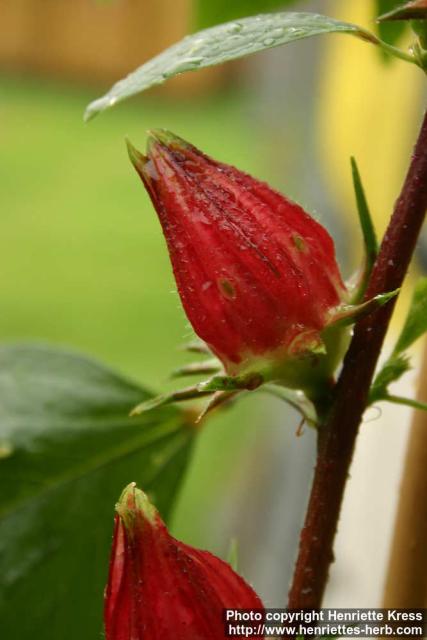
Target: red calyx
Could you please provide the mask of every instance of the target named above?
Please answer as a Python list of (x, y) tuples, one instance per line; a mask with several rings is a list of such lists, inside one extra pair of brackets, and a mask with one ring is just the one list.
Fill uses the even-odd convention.
[[(106, 640), (221, 640), (225, 639), (224, 608), (246, 608), (263, 610), (262, 602), (250, 586), (223, 561), (206, 551), (201, 551), (172, 538), (157, 512), (143, 493), (132, 484), (125, 489), (118, 505), (110, 564), (109, 579), (105, 594), (105, 624)], [(259, 639), (259, 635), (252, 636)]]
[(346, 293), (335, 258), (333, 242), (326, 230), (300, 207), (263, 183), (228, 165), (217, 162), (174, 135), (163, 131), (155, 131), (149, 139), (147, 157), (130, 147), (130, 156), (149, 193), (158, 214), (167, 243), (178, 289), (185, 311), (195, 331), (221, 360), (227, 372), (233, 375), (250, 367), (255, 359), (280, 359), (313, 345), (327, 322), (329, 312), (342, 301)]

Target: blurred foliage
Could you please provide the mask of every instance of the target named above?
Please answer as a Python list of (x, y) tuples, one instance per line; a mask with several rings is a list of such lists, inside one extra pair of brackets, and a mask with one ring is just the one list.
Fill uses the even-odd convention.
[(276, 9), (284, 9), (289, 5), (296, 5), (296, 0), (207, 0), (194, 0), (195, 7), (194, 11), (195, 17), (194, 29), (201, 29), (246, 16), (250, 16), (275, 10)]
[[(228, 0), (194, 0), (194, 29), (201, 29), (242, 17), (275, 10), (286, 10), (289, 4), (291, 10), (295, 9), (299, 11), (304, 9), (304, 0), (249, 0), (236, 0), (232, 2)], [(390, 44), (396, 44), (407, 28), (407, 24), (400, 22), (393, 23), (377, 23), (377, 30), (380, 37)], [(379, 16), (392, 10), (401, 5), (404, 0), (372, 0), (374, 16)], [(381, 54), (385, 60), (390, 61), (391, 57)], [(323, 12), (330, 14), (327, 10)]]
[[(408, 25), (404, 22), (379, 22), (377, 25), (380, 38), (391, 44), (396, 44), (405, 32)], [(391, 11), (402, 4), (402, 0), (375, 0), (376, 4), (376, 15), (380, 16)]]
[[(387, 42), (391, 44), (397, 44), (399, 40), (404, 34), (408, 27), (407, 23), (398, 21), (394, 22), (383, 22), (377, 23), (378, 32), (380, 37)], [(402, 0), (374, 0), (376, 3), (376, 16), (380, 16), (403, 4)], [(388, 56), (387, 60), (391, 60)]]

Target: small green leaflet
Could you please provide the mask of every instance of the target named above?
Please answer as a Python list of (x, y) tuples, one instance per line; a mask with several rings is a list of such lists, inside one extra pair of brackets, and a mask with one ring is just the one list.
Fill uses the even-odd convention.
[(410, 309), (405, 323), (395, 347), (394, 353), (401, 353), (407, 349), (419, 338), (427, 331), (427, 277), (423, 277), (417, 282), (411, 302)]
[(351, 164), (353, 183), (358, 213), (364, 241), (367, 264), (367, 278), (368, 278), (378, 253), (378, 242), (372, 218), (367, 201), (360, 174), (355, 158), (351, 156)]
[(151, 59), (125, 78), (114, 85), (107, 94), (91, 103), (87, 108), (85, 114), (86, 122), (102, 111), (153, 86), (158, 85), (178, 74), (220, 64), (261, 51), (305, 38), (328, 33), (344, 33), (352, 35), (374, 44), (383, 44), (372, 33), (356, 25), (335, 20), (329, 17), (313, 13), (304, 13), (282, 12), (249, 17), (212, 27), (189, 36)]
[(96, 362), (75, 354), (42, 346), (25, 345), (0, 347), (0, 453), (0, 540), (0, 617), (4, 638), (39, 638), (45, 640), (92, 640), (102, 635), (103, 588), (106, 582), (114, 514), (114, 505), (124, 487), (133, 480), (149, 494), (164, 517), (168, 517), (188, 463), (194, 437), (194, 429), (185, 422), (182, 412), (173, 407), (164, 408), (134, 419), (127, 417), (130, 407), (151, 395), (139, 386)]
[(364, 256), (362, 269), (358, 272), (356, 277), (350, 284), (351, 298), (350, 300), (352, 304), (357, 304), (362, 302), (378, 252), (378, 243), (374, 225), (362, 182), (358, 166), (354, 157), (350, 157), (352, 178), (357, 210), (364, 243)]
[(427, 331), (427, 276), (419, 280), (416, 284), (407, 318), (396, 344), (391, 355), (377, 375), (370, 391), (370, 404), (380, 400), (387, 400), (401, 404), (406, 404), (420, 408), (426, 408), (420, 403), (414, 404), (413, 400), (390, 395), (388, 391), (388, 386), (393, 382), (399, 379), (404, 373), (410, 369), (409, 357), (406, 353), (406, 350)]
[(371, 404), (386, 399), (388, 395), (388, 386), (397, 380), (411, 368), (408, 356), (400, 355), (392, 355), (385, 363), (377, 375), (370, 389), (369, 404)]

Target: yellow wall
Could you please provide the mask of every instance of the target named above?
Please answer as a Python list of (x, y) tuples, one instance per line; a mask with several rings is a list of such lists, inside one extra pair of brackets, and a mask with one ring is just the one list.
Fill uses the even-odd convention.
[[(416, 67), (399, 60), (394, 60), (385, 65), (374, 46), (346, 36), (330, 36), (326, 42), (321, 90), (318, 130), (321, 156), (327, 168), (327, 178), (341, 210), (348, 221), (349, 231), (355, 239), (354, 254), (360, 257), (360, 246), (349, 162), (350, 155), (355, 156), (359, 166), (370, 206), (378, 230), (381, 235), (389, 218), (403, 181), (417, 133), (424, 104), (422, 98), (425, 85), (425, 75)], [(359, 0), (352, 2), (337, 1), (330, 3), (330, 14), (337, 18), (360, 24), (369, 29), (373, 29), (372, 1), (368, 0)], [(407, 302), (406, 290), (399, 305), (401, 314)], [(405, 47), (408, 41), (399, 45)]]

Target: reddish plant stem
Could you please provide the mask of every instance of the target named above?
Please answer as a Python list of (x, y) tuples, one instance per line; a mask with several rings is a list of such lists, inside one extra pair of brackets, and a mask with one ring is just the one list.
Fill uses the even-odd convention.
[[(377, 362), (395, 304), (394, 300), (356, 323), (353, 339), (345, 358), (342, 371), (334, 391), (331, 407), (325, 420), (319, 431), (318, 454), (305, 522), (301, 534), (299, 552), (288, 602), (288, 608), (320, 608), (328, 577), (329, 567), (333, 559), (333, 544), (338, 522), (342, 501), (358, 431), (367, 402), (369, 390)], [(417, 242), (427, 207), (427, 117), (426, 113), (403, 187), (381, 245), (378, 257), (375, 263), (366, 294), (366, 298), (399, 288), (403, 281)]]

